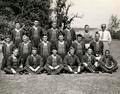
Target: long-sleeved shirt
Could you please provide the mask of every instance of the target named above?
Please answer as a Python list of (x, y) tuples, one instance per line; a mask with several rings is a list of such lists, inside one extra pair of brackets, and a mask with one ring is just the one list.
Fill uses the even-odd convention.
[(86, 63), (90, 65), (94, 65), (95, 61), (96, 61), (95, 56), (91, 55), (85, 54), (82, 59), (82, 63)]
[(53, 66), (54, 67), (58, 65), (62, 64), (62, 58), (58, 55), (54, 56), (52, 55), (47, 58), (47, 63), (45, 64)]
[(103, 33), (103, 31), (99, 31), (100, 36), (99, 40), (105, 42), (109, 42), (110, 44), (112, 40), (110, 32), (105, 30)]
[(29, 56), (28, 56), (26, 64), (26, 66), (33, 66), (31, 67), (35, 68), (39, 66), (43, 67), (43, 63), (42, 58), (40, 55), (34, 55), (36, 56), (31, 55)]
[(65, 66), (69, 66), (67, 65), (72, 66), (77, 66), (81, 65), (79, 58), (75, 55), (71, 55), (69, 54), (67, 55), (66, 55), (63, 62), (64, 62)]
[(104, 64), (108, 67), (114, 66), (112, 67), (117, 66), (118, 63), (117, 62), (113, 57), (114, 56), (109, 55), (108, 57), (104, 56), (103, 57), (101, 60), (103, 63), (104, 61)]

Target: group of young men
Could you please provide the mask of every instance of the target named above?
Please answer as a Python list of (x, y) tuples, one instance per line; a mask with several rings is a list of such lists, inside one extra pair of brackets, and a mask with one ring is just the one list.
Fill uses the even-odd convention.
[(67, 29), (59, 29), (56, 27), (56, 23), (53, 23), (51, 28), (45, 31), (39, 26), (39, 22), (35, 20), (34, 24), (27, 33), (23, 30), (24, 26), (22, 27), (21, 28), (20, 23), (16, 23), (16, 25), (13, 31), (11, 31), (11, 35), (6, 36), (5, 41), (2, 47), (3, 57), (1, 69), (2, 70), (7, 74), (40, 74), (45, 72), (46, 73), (50, 75), (52, 74), (54, 75), (62, 73), (70, 73), (79, 74), (83, 72), (99, 73), (100, 72), (111, 73), (116, 71), (118, 67), (117, 65), (117, 61), (110, 55), (109, 45), (111, 41), (111, 37), (108, 30), (107, 32), (106, 29), (106, 25), (102, 23), (101, 27), (102, 31), (98, 32), (95, 33), (95, 37), (93, 40), (93, 38), (89, 31), (89, 26), (85, 24), (85, 31), (84, 36), (80, 34), (76, 35), (74, 30), (71, 28), (69, 22), (68, 24), (66, 28)]

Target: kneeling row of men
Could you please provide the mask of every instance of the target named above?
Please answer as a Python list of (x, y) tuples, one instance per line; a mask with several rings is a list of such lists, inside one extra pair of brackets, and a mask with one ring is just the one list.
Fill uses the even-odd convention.
[(101, 58), (99, 60), (92, 55), (92, 49), (90, 48), (89, 47), (86, 53), (82, 58), (82, 60), (80, 63), (79, 57), (74, 54), (75, 50), (73, 47), (70, 47), (70, 49), (68, 53), (65, 57), (63, 61), (61, 57), (61, 56), (57, 54), (57, 51), (54, 47), (52, 50), (52, 54), (48, 57), (45, 66), (44, 64), (41, 56), (37, 54), (37, 50), (36, 48), (32, 48), (32, 54), (28, 56), (25, 67), (23, 67), (20, 63), (18, 55), (18, 49), (16, 48), (15, 47), (11, 56), (10, 55), (7, 61), (7, 67), (3, 70), (8, 74), (15, 74), (19, 73), (21, 74), (25, 73), (36, 74), (40, 74), (44, 72), (45, 71), (49, 74), (54, 74), (52, 75), (61, 74), (59, 73), (64, 72), (78, 74), (84, 71), (90, 72), (93, 73), (97, 73), (101, 70), (102, 72), (111, 73), (115, 71), (118, 67), (117, 68), (117, 63), (110, 54), (110, 51), (106, 49), (105, 56), (101, 56)]

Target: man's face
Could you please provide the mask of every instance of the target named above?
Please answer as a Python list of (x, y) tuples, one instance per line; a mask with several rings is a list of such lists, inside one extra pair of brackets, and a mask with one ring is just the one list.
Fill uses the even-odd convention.
[(47, 42), (45, 41), (47, 41), (47, 36), (43, 36), (43, 41)]
[(10, 43), (8, 42), (10, 42), (10, 38), (6, 38), (6, 42)]
[(95, 36), (95, 40), (98, 41), (100, 36), (98, 35), (100, 34), (96, 34)]
[(20, 29), (20, 27), (21, 27), (19, 23), (18, 24), (17, 22), (15, 27), (18, 29)]
[(106, 27), (105, 23), (104, 25), (103, 23), (101, 26), (102, 31), (105, 31)]
[(67, 24), (67, 28), (70, 29), (71, 27), (71, 25), (69, 24)]
[(38, 26), (39, 24), (38, 20), (37, 22), (36, 20), (34, 23), (35, 26)]
[(92, 53), (92, 49), (88, 49), (88, 51), (87, 51), (90, 56)]
[(54, 28), (56, 28), (56, 23), (53, 23), (52, 26)]
[(89, 32), (89, 26), (85, 26), (85, 31), (88, 32)]
[(53, 55), (56, 55), (57, 54), (57, 50), (53, 49), (52, 53), (53, 51)]
[(15, 49), (13, 52), (13, 53), (16, 57), (18, 54), (18, 49)]
[(37, 54), (37, 50), (35, 49), (33, 49), (32, 52), (33, 55), (36, 55)]
[(63, 35), (60, 35), (59, 38), (60, 41), (63, 41), (64, 39)]
[(110, 55), (110, 52), (108, 51), (106, 51), (105, 54), (106, 57)]
[(74, 55), (75, 50), (74, 49), (70, 49), (70, 54), (73, 55)]
[(27, 42), (28, 41), (28, 37), (24, 35), (23, 38), (23, 42)]
[(81, 42), (82, 41), (82, 37), (77, 37), (78, 42)]

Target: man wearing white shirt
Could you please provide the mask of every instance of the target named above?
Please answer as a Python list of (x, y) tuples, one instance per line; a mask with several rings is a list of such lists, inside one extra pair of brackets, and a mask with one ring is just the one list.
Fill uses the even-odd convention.
[(110, 32), (106, 30), (106, 24), (102, 24), (101, 27), (101, 29), (103, 30), (99, 31), (100, 37), (100, 41), (102, 41), (104, 45), (104, 51), (103, 49), (104, 53), (106, 50), (110, 50), (110, 45), (112, 40)]

